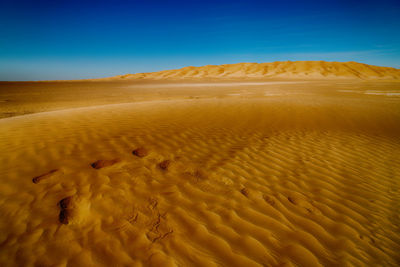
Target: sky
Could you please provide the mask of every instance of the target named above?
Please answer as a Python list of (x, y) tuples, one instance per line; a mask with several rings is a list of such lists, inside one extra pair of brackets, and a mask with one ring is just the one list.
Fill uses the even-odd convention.
[(45, 80), (99, 78), (131, 73), (148, 72), (192, 66), (246, 62), (264, 62), (298, 60), (353, 61), (381, 66), (400, 67), (400, 1), (381, 0), (377, 1), (328, 0), (308, 1), (275, 0), (253, 1), (218, 0), (154, 1), (128, 1), (112, 0), (82, 1), (0, 0), (0, 80)]

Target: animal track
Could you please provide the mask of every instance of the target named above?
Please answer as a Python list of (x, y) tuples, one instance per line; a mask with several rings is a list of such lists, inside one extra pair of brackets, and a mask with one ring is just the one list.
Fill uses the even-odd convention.
[(167, 213), (161, 214), (157, 209), (157, 218), (150, 224), (151, 228), (148, 230), (147, 235), (148, 239), (153, 243), (159, 240), (163, 239), (168, 235), (172, 233), (173, 233), (173, 229), (169, 228), (166, 222), (166, 217)]

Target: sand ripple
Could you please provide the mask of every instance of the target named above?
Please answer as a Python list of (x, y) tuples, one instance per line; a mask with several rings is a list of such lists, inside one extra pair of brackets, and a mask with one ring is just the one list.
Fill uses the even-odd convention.
[[(130, 104), (45, 113), (0, 120), (0, 214), (0, 262), (2, 266), (44, 265), (71, 266), (231, 266), (396, 266), (399, 262), (400, 237), (399, 232), (400, 131), (398, 114), (357, 104), (344, 106), (343, 102), (325, 105), (310, 98), (298, 99), (294, 104), (271, 98), (243, 101), (236, 99)], [(106, 159), (118, 159), (118, 163), (97, 169), (91, 167), (91, 163)], [(35, 185), (31, 180), (52, 170), (58, 170)], [(62, 210), (68, 210), (68, 224), (60, 224), (59, 217)], [(141, 157), (131, 153), (138, 148), (147, 152)], [(72, 196), (72, 203), (64, 207), (59, 203)]]

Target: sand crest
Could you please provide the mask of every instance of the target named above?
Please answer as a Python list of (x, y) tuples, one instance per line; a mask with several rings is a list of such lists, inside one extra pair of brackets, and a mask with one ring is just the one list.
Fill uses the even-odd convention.
[(238, 78), (242, 79), (247, 78), (260, 78), (311, 79), (335, 79), (339, 78), (350, 79), (379, 79), (400, 80), (400, 70), (395, 68), (387, 67), (382, 67), (364, 64), (356, 62), (336, 62), (314, 61), (287, 61), (281, 62), (280, 61), (269, 63), (244, 63), (217, 65), (209, 65), (198, 67), (186, 67), (179, 69), (147, 73), (130, 74), (122, 75), (110, 78), (106, 78), (107, 80), (146, 79), (192, 79), (196, 78), (200, 79), (209, 78)]

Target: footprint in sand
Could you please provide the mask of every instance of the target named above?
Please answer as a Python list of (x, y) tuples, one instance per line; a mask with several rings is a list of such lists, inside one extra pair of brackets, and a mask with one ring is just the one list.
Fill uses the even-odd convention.
[(249, 193), (249, 192), (247, 188), (243, 188), (239, 191), (246, 197), (248, 197)]
[(71, 196), (61, 199), (58, 204), (60, 208), (59, 219), (60, 223), (64, 224), (68, 224), (71, 215), (72, 203), (72, 196)]
[(161, 162), (158, 164), (158, 167), (163, 170), (168, 170), (169, 167), (171, 163), (171, 160), (165, 160)]
[(274, 198), (268, 195), (265, 194), (264, 193), (263, 198), (269, 205), (273, 206), (275, 205), (275, 201)]
[(312, 203), (314, 201), (306, 199), (305, 197), (299, 194), (292, 194), (292, 195), (287, 197), (288, 201), (294, 205), (302, 208), (306, 210), (310, 213), (314, 213), (318, 215), (321, 214), (319, 210), (314, 207)]

